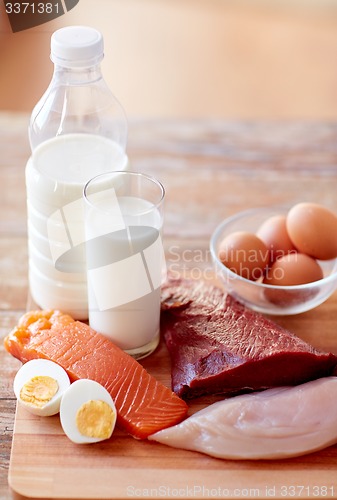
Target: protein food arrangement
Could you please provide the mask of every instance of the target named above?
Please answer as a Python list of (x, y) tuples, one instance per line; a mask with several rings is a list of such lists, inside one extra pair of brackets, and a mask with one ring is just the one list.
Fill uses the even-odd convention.
[[(76, 443), (91, 443), (111, 438), (115, 424), (135, 438), (159, 442), (175, 447), (197, 451), (220, 458), (243, 459), (272, 459), (303, 455), (337, 442), (337, 409), (333, 399), (337, 392), (337, 358), (336, 354), (319, 351), (270, 319), (248, 308), (218, 287), (201, 281), (169, 278), (161, 288), (161, 331), (171, 359), (172, 391), (148, 374), (141, 364), (87, 324), (59, 311), (36, 310), (26, 313), (5, 340), (6, 350), (24, 363), (15, 378), (14, 389), (18, 402), (37, 415), (46, 416), (60, 412), (60, 421), (65, 434)], [(289, 211), (306, 210), (306, 216), (313, 219), (305, 228), (309, 235), (305, 241), (310, 241), (310, 231), (317, 231), (315, 213), (321, 211), (337, 226), (337, 216), (319, 205), (302, 204)], [(222, 395), (223, 399), (192, 415), (188, 415), (189, 400), (204, 395)], [(332, 227), (327, 236), (332, 242), (337, 233)], [(268, 243), (276, 248), (277, 236)], [(322, 217), (319, 227), (327, 227)], [(294, 252), (298, 248), (293, 245), (287, 250)], [(272, 265), (283, 257), (278, 255)], [(308, 242), (308, 252), (314, 255)]]
[[(6, 350), (23, 363), (14, 380), (14, 392), (19, 405), (43, 419), (59, 414), (61, 427), (70, 440), (79, 444), (89, 444), (114, 438), (115, 425), (135, 439), (147, 440), (155, 447), (159, 443), (224, 459), (273, 459), (303, 455), (326, 447), (337, 442), (337, 354), (318, 350), (262, 314), (253, 310), (222, 288), (209, 283), (170, 276), (153, 297), (158, 302), (149, 304), (145, 294), (132, 297), (149, 312), (160, 306), (161, 334), (171, 361), (171, 389), (150, 375), (139, 362), (105, 334), (95, 330), (82, 318), (88, 310), (86, 291), (84, 237), (78, 196), (83, 187), (83, 179), (70, 179), (65, 171), (64, 185), (42, 170), (43, 181), (31, 173), (52, 155), (59, 164), (60, 155), (79, 162), (78, 153), (84, 153), (78, 144), (94, 142), (103, 156), (98, 158), (107, 169), (106, 158), (118, 158), (125, 171), (129, 166), (124, 151), (125, 123), (121, 121), (119, 146), (103, 141), (110, 151), (103, 150), (91, 133), (87, 142), (84, 134), (54, 138), (54, 130), (44, 130), (37, 111), (31, 132), (31, 144), (37, 149), (27, 166), (30, 251), (30, 280), (33, 298), (41, 308), (25, 313), (4, 341)], [(256, 232), (236, 231), (222, 240), (217, 257), (226, 268), (249, 281), (288, 287), (320, 281), (325, 278), (321, 261), (337, 260), (337, 215), (327, 208), (313, 203), (298, 203), (285, 214), (267, 219)], [(85, 29), (76, 35), (87, 37), (87, 47), (69, 51), (69, 42), (73, 43), (73, 27), (65, 36), (63, 31), (54, 47), (54, 60), (69, 78), (71, 67), (78, 67), (79, 61), (66, 57), (85, 57), (80, 64), (97, 65), (102, 57), (102, 39), (95, 31)], [(131, 259), (142, 257), (142, 264), (148, 255), (146, 279), (151, 275), (155, 253), (146, 253), (151, 246), (158, 243), (161, 226), (156, 229), (156, 239), (145, 238), (142, 232), (154, 224), (151, 220), (135, 231), (140, 252), (126, 255)], [(194, 414), (190, 413), (190, 402), (204, 395), (218, 399)], [(116, 290), (128, 290), (135, 283), (140, 284), (145, 269), (127, 288), (124, 283)], [(79, 264), (77, 283), (73, 281), (75, 264)], [(127, 238), (119, 248), (133, 246)], [(80, 244), (71, 248), (70, 237)], [(61, 234), (65, 237), (61, 242), (55, 239)], [(48, 246), (48, 259), (42, 254)], [(61, 276), (62, 287), (55, 287)], [(56, 255), (50, 255), (49, 243)], [(66, 232), (64, 220), (70, 223)], [(49, 217), (52, 203), (55, 210)], [(91, 94), (100, 91), (95, 86)], [(51, 307), (41, 305), (46, 300)], [(54, 186), (62, 187), (59, 194)], [(59, 303), (71, 305), (62, 308)], [(131, 324), (137, 328), (137, 319)]]

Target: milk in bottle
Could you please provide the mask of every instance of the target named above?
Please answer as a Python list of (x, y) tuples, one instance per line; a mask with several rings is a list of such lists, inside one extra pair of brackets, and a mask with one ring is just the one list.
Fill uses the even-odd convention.
[(31, 117), (29, 136), (32, 152), (26, 167), (26, 178), (28, 225), (29, 273), (30, 294), (35, 303), (43, 309), (60, 309), (78, 319), (88, 319), (88, 311), (85, 254), (84, 215), (82, 200), (83, 187), (89, 179), (103, 172), (128, 169), (128, 161), (125, 151), (127, 135), (127, 124), (124, 112), (106, 84), (101, 73), (100, 63), (103, 58), (103, 37), (96, 29), (80, 26), (62, 28), (54, 33), (51, 40), (51, 58), (54, 63), (53, 78), (46, 92), (34, 109)]

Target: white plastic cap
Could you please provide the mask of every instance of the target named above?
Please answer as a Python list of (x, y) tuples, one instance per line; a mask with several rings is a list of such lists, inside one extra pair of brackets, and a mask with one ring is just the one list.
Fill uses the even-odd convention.
[(99, 63), (104, 58), (104, 45), (103, 38), (100, 32), (93, 28), (84, 26), (69, 26), (58, 30), (54, 32), (51, 38), (51, 60), (56, 64), (67, 68), (88, 67)]

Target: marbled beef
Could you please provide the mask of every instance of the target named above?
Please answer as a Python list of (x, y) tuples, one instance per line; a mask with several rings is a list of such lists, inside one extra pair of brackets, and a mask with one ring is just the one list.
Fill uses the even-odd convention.
[(287, 385), (295, 385), (317, 378), (331, 375), (337, 364), (337, 356), (317, 350), (293, 334), (262, 315), (247, 308), (217, 287), (198, 282), (183, 280), (170, 280), (162, 288), (162, 330), (171, 357), (172, 373), (172, 387), (175, 393), (185, 399), (208, 394), (232, 394)]

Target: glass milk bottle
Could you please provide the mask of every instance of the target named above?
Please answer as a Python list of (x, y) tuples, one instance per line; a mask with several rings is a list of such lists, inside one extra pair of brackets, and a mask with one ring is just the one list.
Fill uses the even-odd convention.
[(88, 319), (88, 312), (85, 256), (85, 244), (82, 193), (85, 183), (91, 178), (104, 172), (128, 169), (128, 160), (125, 151), (127, 136), (127, 121), (123, 110), (114, 97), (103, 78), (100, 65), (103, 58), (103, 37), (96, 29), (82, 26), (61, 28), (53, 34), (51, 40), (51, 59), (54, 64), (54, 73), (48, 89), (33, 110), (29, 128), (29, 136), (32, 153), (26, 167), (26, 179), (28, 226), (29, 277), (30, 294), (36, 305), (44, 309), (59, 309), (78, 319)]

